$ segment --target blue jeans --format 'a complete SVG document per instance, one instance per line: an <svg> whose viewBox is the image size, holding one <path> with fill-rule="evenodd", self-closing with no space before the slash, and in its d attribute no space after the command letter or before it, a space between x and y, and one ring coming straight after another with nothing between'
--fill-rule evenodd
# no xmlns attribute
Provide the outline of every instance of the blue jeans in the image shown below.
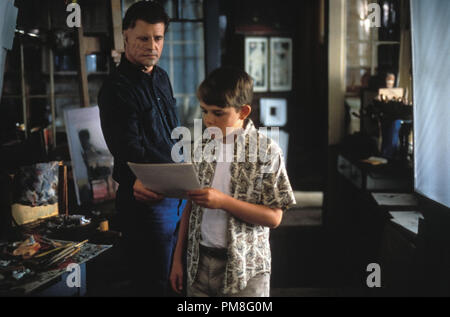
<svg viewBox="0 0 450 317"><path fill-rule="evenodd" d="M130 296L168 296L170 288L168 279L170 272L172 257L176 244L178 233L178 226L186 201L181 201L177 199L165 199L160 203L150 206L140 203L129 197L125 200L118 194L117 207L119 211L120 227L123 233L122 246L126 258L124 262L132 280L132 288Z"/></svg>

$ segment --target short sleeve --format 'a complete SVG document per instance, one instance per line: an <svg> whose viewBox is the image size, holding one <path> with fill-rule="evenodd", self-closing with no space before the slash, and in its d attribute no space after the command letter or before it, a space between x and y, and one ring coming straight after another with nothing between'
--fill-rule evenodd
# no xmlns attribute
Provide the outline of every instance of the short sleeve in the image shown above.
<svg viewBox="0 0 450 317"><path fill-rule="evenodd" d="M287 174L281 149L276 144L272 143L270 147L271 152L269 162L265 164L262 179L262 199L263 205L272 208L281 208L284 212L296 204L296 203L293 191Z"/></svg>

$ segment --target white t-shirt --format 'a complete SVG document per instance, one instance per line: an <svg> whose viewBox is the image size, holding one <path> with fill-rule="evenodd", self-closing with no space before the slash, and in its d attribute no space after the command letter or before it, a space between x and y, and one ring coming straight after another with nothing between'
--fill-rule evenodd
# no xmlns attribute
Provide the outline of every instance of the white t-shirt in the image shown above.
<svg viewBox="0 0 450 317"><path fill-rule="evenodd" d="M204 208L201 226L201 236L202 238L200 242L204 246L216 248L227 248L227 235L228 217L227 212L221 209L214 209ZM230 168L233 155L234 146L233 142L228 144L222 144L221 150L219 155L213 180L211 187L220 191L227 195L230 195L230 189L231 175Z"/></svg>

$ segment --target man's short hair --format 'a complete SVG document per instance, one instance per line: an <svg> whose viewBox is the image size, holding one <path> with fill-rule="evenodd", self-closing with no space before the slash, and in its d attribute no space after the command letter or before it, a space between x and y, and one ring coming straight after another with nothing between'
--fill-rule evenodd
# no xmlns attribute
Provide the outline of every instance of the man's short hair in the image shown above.
<svg viewBox="0 0 450 317"><path fill-rule="evenodd" d="M169 25L170 19L165 10L158 2L154 1L139 1L130 6L126 12L125 16L123 20L122 29L125 30L134 28L137 20L141 20L150 24L164 23L165 27L165 32L167 32Z"/></svg>
<svg viewBox="0 0 450 317"><path fill-rule="evenodd" d="M224 108L229 107L233 107L239 110L245 105L251 105L253 97L253 79L244 71L236 68L228 67L220 67L209 74L205 80L200 85L197 91L197 95L198 99L208 105L213 105Z"/></svg>

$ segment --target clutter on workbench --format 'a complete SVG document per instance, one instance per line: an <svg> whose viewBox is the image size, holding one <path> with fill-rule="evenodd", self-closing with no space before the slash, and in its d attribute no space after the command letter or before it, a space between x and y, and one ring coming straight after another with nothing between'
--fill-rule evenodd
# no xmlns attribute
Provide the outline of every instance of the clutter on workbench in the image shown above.
<svg viewBox="0 0 450 317"><path fill-rule="evenodd" d="M70 262L73 257L80 252L82 246L86 244L88 240L83 241L79 243L75 242L66 242L49 239L43 236L37 235L30 235L23 240L9 243L3 242L0 246L0 290L4 290L22 283L26 282L40 272L57 269L63 267Z"/></svg>

